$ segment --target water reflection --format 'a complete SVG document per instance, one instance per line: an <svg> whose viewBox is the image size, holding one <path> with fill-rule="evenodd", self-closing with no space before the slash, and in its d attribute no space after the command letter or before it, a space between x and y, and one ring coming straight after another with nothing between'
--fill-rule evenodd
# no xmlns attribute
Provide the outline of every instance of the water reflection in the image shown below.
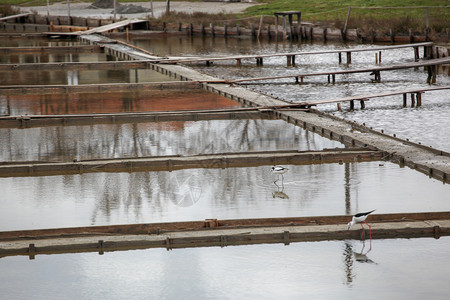
<svg viewBox="0 0 450 300"><path fill-rule="evenodd" d="M0 187L3 192L0 198L0 231L10 230L98 225L146 223L216 219L291 217L346 214L345 166L337 164L289 166L289 177L284 184L284 188L278 189L273 183L273 175L270 171L270 166L218 169L190 169L167 172L93 173L59 176L12 178L0 178ZM375 162L351 163L350 208L352 214L375 206L380 213L389 213L427 211L450 211L449 187L420 173L388 163L381 167Z"/></svg>
<svg viewBox="0 0 450 300"><path fill-rule="evenodd" d="M60 94L18 95L8 95L0 96L0 112L5 115L35 115L74 114L106 113L137 112L184 110L217 109L232 107L241 107L240 104L222 96L202 90L192 90L188 93L184 90L171 89L170 91L152 90L109 93L82 93Z"/></svg>
<svg viewBox="0 0 450 300"><path fill-rule="evenodd" d="M316 299L347 299L351 298L390 299L398 298L419 299L425 298L440 299L449 298L447 289L450 237L444 237L438 240L432 238L377 240L376 251L372 251L369 258L377 263L357 263L352 252L355 247L347 241L332 241L291 243L287 246L280 244L265 244L244 246L191 248L168 251L161 249L107 252L103 255L88 253L37 256L35 260L28 260L23 257L8 257L0 259L0 286L3 298L48 299L61 297L74 299L93 298L123 299L128 297L137 298L177 299L192 295L203 298L236 299L272 298L295 299L301 298Z"/></svg>
<svg viewBox="0 0 450 300"><path fill-rule="evenodd" d="M365 123L369 126L385 132L448 151L450 150L450 133L437 133L436 128L449 127L449 112L450 94L446 91L433 91L423 96L421 108L403 108L401 96L379 98L367 101L365 110L348 111L348 104L342 104L343 112L336 112L336 104L317 106L320 109L359 123ZM428 75L425 68L413 69L408 69L382 73L382 82L372 82L372 77L362 74L349 74L336 76L336 84L328 83L325 77L306 78L303 85L295 84L293 80L273 80L245 85L248 88L292 102L372 94L388 91L428 88L427 79ZM223 55L276 53L316 51L351 48L372 48L378 46L347 43L327 42L270 43L239 39L210 39L174 37L153 40L137 39L132 42L159 55L167 55L167 45L171 45L169 55L179 56L202 55L219 56ZM361 52L352 54L352 65L339 64L337 54L311 55L297 56L295 66L286 67L285 57L264 58L264 67L256 67L254 61L244 61L241 67L237 68L234 61L215 62L213 66L198 64L193 67L199 70L223 79L236 79L254 77L269 77L293 74L333 71L331 70L367 68L378 66L375 62L373 52ZM414 58L413 49L404 48L395 50L383 51L382 66L412 62ZM450 84L449 67L439 68L437 81L433 86L446 86ZM419 56L423 57L423 51L421 47Z"/></svg>
<svg viewBox="0 0 450 300"><path fill-rule="evenodd" d="M324 148L331 148L342 147L341 143L328 140L316 134L312 134L298 127L280 120L214 120L190 122L160 122L117 124L106 124L83 126L44 127L23 129L0 129L0 161L67 161L106 158L207 154L233 152L283 150L320 150Z"/></svg>

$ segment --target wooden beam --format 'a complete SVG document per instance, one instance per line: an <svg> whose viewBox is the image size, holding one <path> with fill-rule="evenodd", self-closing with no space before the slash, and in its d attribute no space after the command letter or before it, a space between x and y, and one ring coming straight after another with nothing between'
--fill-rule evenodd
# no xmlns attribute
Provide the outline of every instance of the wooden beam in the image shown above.
<svg viewBox="0 0 450 300"><path fill-rule="evenodd" d="M11 55L9 54L26 53L37 53L41 54L56 53L66 52L71 53L78 53L87 52L98 53L102 53L103 51L102 47L98 45L79 45L77 46L53 46L31 47L0 47L0 54L6 54Z"/></svg>
<svg viewBox="0 0 450 300"><path fill-rule="evenodd" d="M0 64L0 71L13 71L56 70L105 70L132 69L148 69L148 62L144 61L105 61L103 62L71 62L49 63L34 63L12 64Z"/></svg>
<svg viewBox="0 0 450 300"><path fill-rule="evenodd" d="M277 151L242 153L223 153L207 155L183 156L153 157L127 158L104 159L56 163L52 162L45 163L39 162L28 162L4 164L0 165L0 177L15 177L38 176L87 173L94 172L126 172L149 171L169 171L181 169L202 168L256 167L256 166L280 164L294 164L298 165L309 164L336 163L366 161L375 161L380 160L386 155L381 152L371 150L357 149L337 149L325 149L322 151Z"/></svg>
<svg viewBox="0 0 450 300"><path fill-rule="evenodd" d="M86 93L106 93L129 90L146 89L178 89L182 88L187 89L196 89L201 88L201 83L196 81L168 81L166 82L133 83L94 84L72 85L28 85L0 86L0 93L3 95L13 95L36 94Z"/></svg>
<svg viewBox="0 0 450 300"><path fill-rule="evenodd" d="M356 227L347 231L347 223L351 216L346 215L334 216L299 217L228 220L208 219L201 221L97 226L0 232L0 257L19 255L34 257L41 254L96 252L102 254L107 251L127 250L151 248L164 248L169 249L178 248L238 245L245 245L267 243L283 243L287 245L292 242L331 240L360 239L361 228ZM373 239L431 237L435 238L450 235L450 212L430 212L428 213L406 213L371 215L372 235Z"/></svg>

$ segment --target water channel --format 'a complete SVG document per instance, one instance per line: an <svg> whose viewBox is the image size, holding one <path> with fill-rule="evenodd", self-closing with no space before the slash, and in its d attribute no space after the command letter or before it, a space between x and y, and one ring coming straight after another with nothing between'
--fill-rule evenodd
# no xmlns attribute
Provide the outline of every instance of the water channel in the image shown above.
<svg viewBox="0 0 450 300"><path fill-rule="evenodd" d="M363 295L369 299L422 298L446 299L450 238L373 240L371 251L359 241L336 241L213 248L178 249L173 251L154 249L107 253L101 256L95 253L38 256L33 261L23 257L0 257L0 289L4 298L68 299L129 298L193 299L204 298L232 299L281 297L291 299L300 297L346 299ZM28 229L135 223L204 220L208 218L226 219L351 214L376 208L378 213L391 213L450 210L450 190L448 186L408 168L383 161L339 164L289 165L283 181L276 184L268 166L223 169L203 168L165 172L95 173L53 176L0 178L0 231ZM69 161L79 159L273 150L317 150L344 146L279 120L250 120L110 124L10 129L0 128L0 158L2 162L43 160L48 161ZM318 108L444 150L450 150L450 132L441 129L449 127L449 95L443 91L424 95L423 106L419 108L402 108L401 96L367 102L367 110L336 112L333 105ZM249 88L293 102L416 87L427 87L425 70L408 70L382 73L382 83L375 83L366 75L338 77L335 84L326 83L326 78L311 78L301 86L285 80L249 84ZM0 97L0 113L23 114L81 113L164 110L164 93L149 96L144 93L111 95L102 98L97 95L20 96ZM162 56L247 54L366 47L371 45L349 45L330 43L258 43L247 39L171 38L132 41L138 46ZM224 78L260 77L343 68L356 68L374 65L374 54L354 54L351 66L339 66L336 55L298 57L296 66L286 67L285 58L265 59L263 67L256 67L254 61L246 62L238 69L233 62L193 66L198 70ZM137 78L132 71L79 73L77 84L97 82L127 82L160 80L142 71ZM409 49L383 53L383 64L411 62L414 53ZM220 98L196 95L206 107L228 107L236 105ZM67 73L55 73L47 77L37 76L42 84L69 83ZM34 84L27 72L19 72L13 84ZM436 85L449 85L448 69L440 69ZM168 101L170 109L194 109L186 101L181 105ZM109 60L105 55L90 55L79 59ZM35 57L24 59L29 62L42 61ZM59 98L67 102L58 106ZM2 77L9 84L13 79Z"/></svg>
<svg viewBox="0 0 450 300"><path fill-rule="evenodd" d="M448 299L449 256L450 238L445 237L437 240L431 238L413 239L373 240L371 252L367 240L364 246L361 241L334 241L291 243L287 246L281 244L180 249L169 251L162 249L154 249L117 252L74 254L42 255L30 260L25 257L8 257L0 259L0 289L5 299L183 299L297 299L301 298L316 299L359 299L363 294L365 299Z"/></svg>

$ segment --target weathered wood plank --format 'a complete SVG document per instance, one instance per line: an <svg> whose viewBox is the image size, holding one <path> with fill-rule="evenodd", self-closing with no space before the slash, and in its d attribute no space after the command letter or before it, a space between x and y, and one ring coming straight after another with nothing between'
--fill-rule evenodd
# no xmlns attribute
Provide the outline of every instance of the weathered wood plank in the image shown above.
<svg viewBox="0 0 450 300"><path fill-rule="evenodd" d="M98 45L75 45L71 46L52 46L30 47L0 47L0 54L7 54L30 53L42 53L46 54L51 53L59 53L63 52L74 53L89 52L102 53L103 51L102 47Z"/></svg>
<svg viewBox="0 0 450 300"><path fill-rule="evenodd" d="M345 53L374 51L391 50L405 48L411 48L423 46L432 46L434 42L425 42L421 43L387 46L368 48L356 48L342 49L319 51L292 52L286 53L273 53L269 54L249 55L238 55L218 57L196 57L182 58L178 57L165 59L161 59L160 63L191 63L209 61L236 60L262 58L272 57L287 56L315 55L322 54Z"/></svg>
<svg viewBox="0 0 450 300"><path fill-rule="evenodd" d="M204 221L98 226L0 232L0 257L15 255L26 255L32 258L39 254L71 253L84 252L98 252L139 249L162 247L169 249L178 248L239 245L245 245L267 243L283 243L287 245L292 242L331 240L359 239L361 230L357 227L347 231L346 225L352 216L344 215L338 216L328 216L281 218L226 220L208 219ZM450 212L430 212L426 213L407 213L371 215L372 235L373 239L431 237L438 238L442 236L450 235Z"/></svg>
<svg viewBox="0 0 450 300"><path fill-rule="evenodd" d="M333 71L312 73L302 73L289 75L279 76L248 78L233 80L227 80L223 82L227 83L238 83L254 81L270 80L274 79L299 78L317 76L335 75L342 74L364 73L373 72L390 71L404 69L438 65L446 64L450 63L450 57L445 57L441 58L435 59L396 65L386 66L380 67L376 67L361 69L353 69ZM213 83L220 83L220 80L216 81Z"/></svg>
<svg viewBox="0 0 450 300"><path fill-rule="evenodd" d="M114 69L112 70L125 69L147 69L149 64L145 61L106 61L104 62L70 62L48 63L35 63L13 64L0 64L0 71L19 71L42 70L107 70Z"/></svg>
<svg viewBox="0 0 450 300"><path fill-rule="evenodd" d="M44 94L78 93L106 93L129 90L146 89L172 89L177 88L194 89L201 88L202 83L194 81L167 81L165 82L132 83L93 84L73 85L35 85L37 86L27 85L0 86L0 91L2 95Z"/></svg>
<svg viewBox="0 0 450 300"><path fill-rule="evenodd" d="M258 108L235 108L237 109L196 110L174 111L115 113L93 114L48 115L5 116L0 117L0 128L28 128L50 126L74 126L96 124L100 124L142 122L156 122L179 121L217 120L234 119L263 118L273 118L270 114L264 113Z"/></svg>
<svg viewBox="0 0 450 300"><path fill-rule="evenodd" d="M31 162L13 163L0 165L0 177L45 176L51 175L74 174L97 172L126 172L149 171L168 171L193 168L219 168L244 167L280 164L312 164L369 161L381 160L385 156L383 152L359 149L331 149L320 151L289 151L237 153L225 153L206 155L158 157L124 158L106 159L53 163L55 162L44 163L40 162L35 163Z"/></svg>

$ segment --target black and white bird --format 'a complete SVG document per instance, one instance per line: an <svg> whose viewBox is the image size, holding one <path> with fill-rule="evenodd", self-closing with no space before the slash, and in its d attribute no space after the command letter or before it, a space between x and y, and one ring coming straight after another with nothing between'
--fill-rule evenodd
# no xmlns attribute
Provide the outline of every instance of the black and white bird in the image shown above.
<svg viewBox="0 0 450 300"><path fill-rule="evenodd" d="M351 222L348 223L348 230L354 225L358 223L362 225L361 226L363 230L361 236L362 239L364 235L364 227L362 223L365 223L369 228L369 235L371 239L371 226L367 223L365 221L370 213L371 213L376 210L372 210L372 211L362 213L358 213L353 216Z"/></svg>
<svg viewBox="0 0 450 300"><path fill-rule="evenodd" d="M288 170L288 168L281 166L273 166L272 168L272 172L273 174L277 174L278 176L277 180L274 181L275 185L279 178L281 174L282 182L283 184L283 178L284 180L283 174L287 172Z"/></svg>

